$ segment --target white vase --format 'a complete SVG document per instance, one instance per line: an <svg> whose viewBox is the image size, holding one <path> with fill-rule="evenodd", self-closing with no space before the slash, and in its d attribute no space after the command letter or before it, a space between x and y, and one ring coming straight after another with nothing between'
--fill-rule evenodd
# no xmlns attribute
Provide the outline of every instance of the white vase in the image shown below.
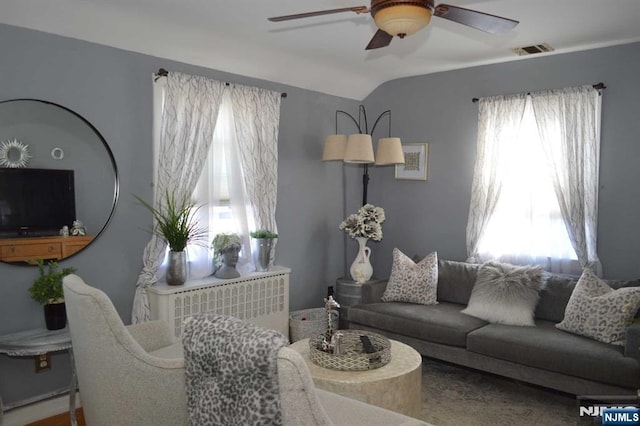
<svg viewBox="0 0 640 426"><path fill-rule="evenodd" d="M350 275L355 282L361 284L367 282L373 274L373 269L370 260L370 248L366 246L368 239L363 237L356 237L359 247L358 253L350 268Z"/></svg>

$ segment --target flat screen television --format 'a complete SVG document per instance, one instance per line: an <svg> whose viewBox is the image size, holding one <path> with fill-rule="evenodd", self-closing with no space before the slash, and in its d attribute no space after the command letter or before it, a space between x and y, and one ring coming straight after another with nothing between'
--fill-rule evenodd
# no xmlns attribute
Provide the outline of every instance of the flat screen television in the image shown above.
<svg viewBox="0 0 640 426"><path fill-rule="evenodd" d="M60 230L64 225L71 226L76 217L74 170L42 169L14 168L0 168L0 237L6 238L15 237L25 237L58 235Z"/></svg>

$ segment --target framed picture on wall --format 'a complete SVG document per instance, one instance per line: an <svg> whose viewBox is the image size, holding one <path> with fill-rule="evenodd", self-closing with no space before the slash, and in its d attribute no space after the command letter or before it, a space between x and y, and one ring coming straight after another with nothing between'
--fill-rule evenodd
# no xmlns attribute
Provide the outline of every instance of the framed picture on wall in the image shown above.
<svg viewBox="0 0 640 426"><path fill-rule="evenodd" d="M414 180L427 180L428 172L428 143L410 143L408 144L403 144L402 147L405 159L405 164L397 164L395 167L395 179Z"/></svg>

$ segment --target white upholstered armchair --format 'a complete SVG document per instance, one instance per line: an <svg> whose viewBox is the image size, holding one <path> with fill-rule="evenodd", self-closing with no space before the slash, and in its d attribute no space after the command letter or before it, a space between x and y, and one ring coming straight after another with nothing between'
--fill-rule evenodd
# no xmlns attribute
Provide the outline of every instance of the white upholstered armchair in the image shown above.
<svg viewBox="0 0 640 426"><path fill-rule="evenodd" d="M126 327L105 293L84 283L78 275L67 275L63 281L66 306L84 415L88 425L187 425L188 419L182 342L173 343L168 325L160 320ZM426 425L412 418L315 388L306 365L298 353L286 347L278 352L277 368L283 421L285 425Z"/></svg>
<svg viewBox="0 0 640 426"><path fill-rule="evenodd" d="M63 286L67 313L84 415L88 425L187 425L184 367L180 343L174 344L167 324L158 320L126 327L106 294L85 284L76 274L64 277Z"/></svg>

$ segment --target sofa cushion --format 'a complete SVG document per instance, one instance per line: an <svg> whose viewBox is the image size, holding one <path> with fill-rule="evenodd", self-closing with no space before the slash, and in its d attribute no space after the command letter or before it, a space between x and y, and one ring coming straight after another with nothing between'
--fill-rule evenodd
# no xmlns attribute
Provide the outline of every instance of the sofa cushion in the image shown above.
<svg viewBox="0 0 640 426"><path fill-rule="evenodd" d="M389 331L399 334L432 342L462 347L466 347L466 337L469 332L487 324L488 322L460 313L465 306L443 302L436 305L424 305L396 302L376 303L351 306L348 313L350 323L356 323L352 328L357 328L357 324Z"/></svg>
<svg viewBox="0 0 640 426"><path fill-rule="evenodd" d="M491 324L470 332L467 338L467 350L516 363L595 381L634 388L640 387L640 364L633 358L625 357L621 347L566 333L556 329L554 322L537 320L536 327L520 327L498 324Z"/></svg>
<svg viewBox="0 0 640 426"><path fill-rule="evenodd" d="M564 317L566 307L572 294L574 288L580 276L545 272L543 275L542 286L540 292L540 299L536 308L535 317L539 319L557 322L561 322ZM610 287L615 289L640 286L640 280L604 280Z"/></svg>
<svg viewBox="0 0 640 426"><path fill-rule="evenodd" d="M539 292L542 276L542 267L519 266L495 262L487 262L480 267L468 307L461 312L490 322L522 326L534 326L534 311L539 298Z"/></svg>
<svg viewBox="0 0 640 426"><path fill-rule="evenodd" d="M393 254L393 262L391 272L386 289L382 297L382 302L408 302L422 304L437 304L437 286L438 272L437 253L433 252L417 263L403 253L398 249L394 247Z"/></svg>
<svg viewBox="0 0 640 426"><path fill-rule="evenodd" d="M438 301L467 305L477 277L477 273L481 265L455 261L439 259L438 264L438 276L437 297Z"/></svg>
<svg viewBox="0 0 640 426"><path fill-rule="evenodd" d="M589 269L585 269L574 289L573 293L567 305L563 321L557 324L557 328L569 332L589 337L602 342L618 345L624 345L625 331L640 306L640 288L631 287L614 290L606 283L593 274Z"/></svg>
<svg viewBox="0 0 640 426"><path fill-rule="evenodd" d="M539 301L536 307L535 314L535 318L549 321L560 322L564 317L566 306L570 298L579 276L556 274L546 272L543 275Z"/></svg>
<svg viewBox="0 0 640 426"><path fill-rule="evenodd" d="M635 279L637 280L603 280L606 284L610 286L611 288L616 289L632 287L640 287L640 279Z"/></svg>

